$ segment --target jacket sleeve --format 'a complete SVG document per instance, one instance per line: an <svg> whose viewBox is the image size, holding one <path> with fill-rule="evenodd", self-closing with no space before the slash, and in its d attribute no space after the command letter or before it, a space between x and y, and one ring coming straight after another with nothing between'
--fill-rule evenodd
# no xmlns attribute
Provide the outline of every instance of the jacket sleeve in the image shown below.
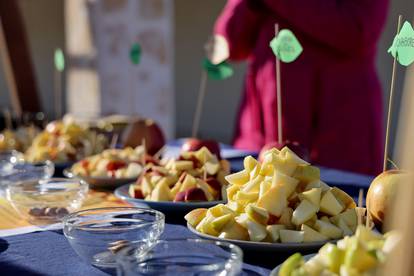
<svg viewBox="0 0 414 276"><path fill-rule="evenodd" d="M229 45L230 59L235 60L239 60L246 59L250 54L255 44L257 36L259 32L260 14L255 9L254 0L228 0L226 5L216 22L214 30L214 34L219 34L225 37Z"/></svg>
<svg viewBox="0 0 414 276"><path fill-rule="evenodd" d="M336 50L346 54L354 54L367 48L371 48L377 41L381 33L386 18L388 5L388 0L287 0L258 0L263 2L273 13L290 23L293 27L316 40Z"/></svg>

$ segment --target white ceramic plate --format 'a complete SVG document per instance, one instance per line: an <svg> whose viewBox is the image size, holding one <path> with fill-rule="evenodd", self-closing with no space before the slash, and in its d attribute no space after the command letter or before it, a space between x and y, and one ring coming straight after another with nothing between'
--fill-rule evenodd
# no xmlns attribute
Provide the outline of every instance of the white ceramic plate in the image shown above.
<svg viewBox="0 0 414 276"><path fill-rule="evenodd" d="M191 226L192 225L187 224L187 228L193 233L197 235L202 238L219 241L224 241L232 243L239 246L244 250L253 251L269 252L278 253L293 253L305 251L306 252L313 251L315 252L327 242L335 242L333 241L314 242L306 243L277 243L261 242L245 241L228 239L224 239L202 233L199 232Z"/></svg>
<svg viewBox="0 0 414 276"><path fill-rule="evenodd" d="M276 267L276 268L272 270L269 276L278 276L280 268L282 264L281 264ZM312 258L312 257L316 255L317 254L311 254L303 256L303 258L305 262Z"/></svg>
<svg viewBox="0 0 414 276"><path fill-rule="evenodd" d="M88 183L91 187L98 188L113 188L118 187L127 183L131 183L137 180L137 176L136 178L115 178L103 177L99 178L93 177L83 176L74 174L70 169L66 169L63 171L63 175L69 178L78 178L83 180Z"/></svg>
<svg viewBox="0 0 414 276"><path fill-rule="evenodd" d="M142 199L137 199L130 196L128 192L130 184L128 184L120 187L115 190L114 194L119 198L139 207L147 207L163 212L189 212L194 209L199 208L209 208L221 203L224 203L224 201L216 201L194 202L186 202L158 201L150 201Z"/></svg>

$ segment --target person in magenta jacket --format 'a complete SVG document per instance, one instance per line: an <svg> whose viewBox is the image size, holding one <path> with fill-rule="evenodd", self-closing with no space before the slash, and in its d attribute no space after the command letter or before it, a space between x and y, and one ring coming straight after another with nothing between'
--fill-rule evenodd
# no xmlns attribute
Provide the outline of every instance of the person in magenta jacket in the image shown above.
<svg viewBox="0 0 414 276"><path fill-rule="evenodd" d="M215 24L215 34L224 36L229 44L230 60L248 60L248 71L246 76L244 93L240 107L234 145L238 148L253 150L260 150L262 146L277 139L277 117L275 69L275 58L268 44L274 36L274 26L277 22L281 29L286 28L291 30L297 37L304 49L298 59L291 63L281 63L281 77L283 114L282 118L284 139L298 142L310 152L311 161L320 165L363 173L376 174L381 171L383 144L383 126L382 91L375 67L376 46L386 19L388 4L387 0L229 0Z"/></svg>

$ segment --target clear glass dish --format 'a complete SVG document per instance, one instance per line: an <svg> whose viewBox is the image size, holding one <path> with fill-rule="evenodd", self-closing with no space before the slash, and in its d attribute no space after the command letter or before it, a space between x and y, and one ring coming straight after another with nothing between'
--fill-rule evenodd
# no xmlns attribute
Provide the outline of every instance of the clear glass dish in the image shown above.
<svg viewBox="0 0 414 276"><path fill-rule="evenodd" d="M143 250L141 242L132 243L126 246L117 253L117 275L122 276L145 275L175 275L186 276L195 275L199 276L206 275L232 276L241 274L242 268L243 256L242 251L239 247L230 243L206 240L194 239L184 239L180 240L162 240L158 241L150 248Z"/></svg>
<svg viewBox="0 0 414 276"><path fill-rule="evenodd" d="M49 224L61 221L64 216L79 209L87 195L88 189L88 184L81 180L58 178L50 178L52 179L29 180L18 182L7 186L6 191L6 197L16 210L26 219L33 224L40 225Z"/></svg>
<svg viewBox="0 0 414 276"><path fill-rule="evenodd" d="M165 216L161 212L150 209L139 208L135 207L113 207L111 208L102 208L80 211L69 215L63 219L64 228L63 229L64 233L72 247L81 258L87 262L99 267L108 268L112 268L116 267L116 262L115 255L118 250L131 242L140 242L143 250L156 242L164 230L165 220Z"/></svg>

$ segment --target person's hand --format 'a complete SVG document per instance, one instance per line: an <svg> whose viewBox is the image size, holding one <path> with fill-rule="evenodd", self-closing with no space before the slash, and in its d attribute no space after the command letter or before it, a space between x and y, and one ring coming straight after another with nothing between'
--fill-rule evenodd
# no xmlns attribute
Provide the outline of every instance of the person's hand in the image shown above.
<svg viewBox="0 0 414 276"><path fill-rule="evenodd" d="M229 46L227 41L226 38L220 35L215 34L214 36L210 37L210 38L205 45L205 49L207 58L209 59L212 64L216 65L221 63L229 58Z"/></svg>

